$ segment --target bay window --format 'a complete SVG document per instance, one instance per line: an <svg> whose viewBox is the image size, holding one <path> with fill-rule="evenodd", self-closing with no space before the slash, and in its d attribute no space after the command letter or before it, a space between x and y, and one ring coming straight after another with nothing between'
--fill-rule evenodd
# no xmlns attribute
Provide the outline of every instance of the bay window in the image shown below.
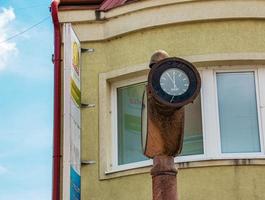
<svg viewBox="0 0 265 200"><path fill-rule="evenodd" d="M202 80L202 85L201 92L192 104L185 106L185 115L184 138L183 146L181 155L175 160L177 163L185 162L214 160L233 159L244 159L265 158L264 149L264 122L262 118L265 114L259 102L265 102L261 97L265 97L265 91L258 88L263 88L265 74L265 70L260 66L250 67L242 66L224 67L218 67L200 68L199 70ZM110 164L107 168L108 173L139 168L152 165L152 161L142 154L141 143L141 101L147 78L146 74L140 77L136 75L136 78L130 74L127 79L120 79L116 82L111 83L111 135L111 145L107 146Z"/></svg>

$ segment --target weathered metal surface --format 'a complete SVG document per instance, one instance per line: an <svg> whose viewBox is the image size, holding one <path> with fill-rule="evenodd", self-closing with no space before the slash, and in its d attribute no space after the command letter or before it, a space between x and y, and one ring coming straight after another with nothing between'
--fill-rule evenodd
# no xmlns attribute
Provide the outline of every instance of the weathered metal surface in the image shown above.
<svg viewBox="0 0 265 200"><path fill-rule="evenodd" d="M174 157L170 156L162 155L164 156L158 156L154 157L153 162L153 168L151 169L153 193L153 200L177 200L177 182L176 180L177 170L174 164Z"/></svg>
<svg viewBox="0 0 265 200"><path fill-rule="evenodd" d="M160 104L153 96L151 92L149 87L147 85L146 92L147 90L148 106L147 104L148 109L147 113L148 117L147 124L147 136L146 147L144 153L147 157L152 158L156 156L161 155L176 156L181 152L183 140L184 122L184 108L173 108L169 106Z"/></svg>
<svg viewBox="0 0 265 200"><path fill-rule="evenodd" d="M151 171L153 187L153 200L177 200L177 186L176 177L177 171L174 162L174 157L180 154L182 149L184 133L184 105L193 102L199 93L201 85L201 80L198 72L194 66L187 61L180 58L172 57L174 58L167 58L168 53L160 51L162 52L157 52L151 57L150 66L151 70L148 76L148 85L146 86L147 98L147 130L146 143L144 153L147 157L153 158L153 167ZM163 72L171 68L179 68L187 73L191 82L189 89L185 92L188 94L177 101L171 101L174 97L169 101L161 89L158 82Z"/></svg>

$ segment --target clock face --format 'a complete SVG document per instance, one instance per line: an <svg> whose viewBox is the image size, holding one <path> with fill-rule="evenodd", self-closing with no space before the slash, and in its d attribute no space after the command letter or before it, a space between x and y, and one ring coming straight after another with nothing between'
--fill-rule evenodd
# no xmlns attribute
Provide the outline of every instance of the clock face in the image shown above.
<svg viewBox="0 0 265 200"><path fill-rule="evenodd" d="M201 85L201 81L200 76L196 68L192 64L185 60L178 58L172 57L174 58L167 58L158 62L152 68L148 76L148 84L151 90L150 90L155 99L163 105L166 105L174 107L181 107L193 101L199 93Z"/></svg>
<svg viewBox="0 0 265 200"><path fill-rule="evenodd" d="M170 95L174 96L178 96L183 94L188 90L190 83L189 79L186 73L182 70L175 68L170 68L165 71L162 74L160 78L160 84L163 91Z"/></svg>

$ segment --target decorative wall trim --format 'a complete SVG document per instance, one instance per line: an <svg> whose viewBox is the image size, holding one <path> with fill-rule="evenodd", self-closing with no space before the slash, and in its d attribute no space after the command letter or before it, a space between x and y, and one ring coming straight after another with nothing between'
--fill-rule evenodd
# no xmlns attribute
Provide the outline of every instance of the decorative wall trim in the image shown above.
<svg viewBox="0 0 265 200"><path fill-rule="evenodd" d="M178 23L186 23L202 21L219 20L246 19L265 19L265 1L259 0L243 0L229 1L229 3L225 0L200 1L196 0L144 0L146 1L141 1L116 8L107 12L101 12L100 15L96 15L94 11L85 10L73 11L62 11L59 13L60 23L70 22L73 23L78 36L81 41L96 41L109 39L121 35L132 32L154 27Z"/></svg>
<svg viewBox="0 0 265 200"><path fill-rule="evenodd" d="M225 159L223 160L210 160L194 161L188 162L176 163L176 168L180 169L178 170L183 170L193 168L207 168L212 167L233 166L265 166L265 159ZM107 179L116 178L124 176L140 174L146 173L150 173L151 167L152 166L148 166L140 168L126 170L122 171L115 171L111 172L106 175L100 177L101 180Z"/></svg>

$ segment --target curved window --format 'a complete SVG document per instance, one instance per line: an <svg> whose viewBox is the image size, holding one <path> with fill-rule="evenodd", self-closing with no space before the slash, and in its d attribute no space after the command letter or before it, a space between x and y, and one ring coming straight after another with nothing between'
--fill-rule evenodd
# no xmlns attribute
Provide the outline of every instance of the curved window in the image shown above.
<svg viewBox="0 0 265 200"><path fill-rule="evenodd" d="M181 155L174 160L177 162L185 162L218 159L238 159L265 158L264 149L265 140L263 134L265 127L262 122L262 116L265 116L265 87L265 69L259 67L236 69L229 69L232 67L213 68L208 68L200 69L202 84L201 93L192 104L185 106L185 116L184 139ZM141 102L142 96L146 83L146 75L144 76L131 78L115 82L111 84L112 98L112 128L111 132L112 138L111 144L107 149L111 152L109 157L111 166L107 169L108 173L142 167L151 165L153 163L142 154L141 143Z"/></svg>

